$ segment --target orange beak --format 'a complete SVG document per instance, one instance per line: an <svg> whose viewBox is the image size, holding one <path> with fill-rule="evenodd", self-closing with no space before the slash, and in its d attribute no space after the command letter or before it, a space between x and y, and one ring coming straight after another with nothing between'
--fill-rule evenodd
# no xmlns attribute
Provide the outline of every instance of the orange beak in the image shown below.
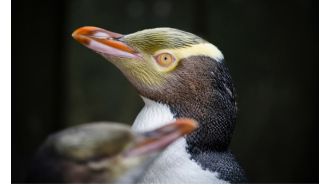
<svg viewBox="0 0 330 185"><path fill-rule="evenodd" d="M119 39L124 36L124 35L99 28L90 26L86 26L77 29L72 33L73 38L82 44L96 52L99 53L116 57L131 58L140 58L139 53L122 41Z"/></svg>
<svg viewBox="0 0 330 185"><path fill-rule="evenodd" d="M149 153L160 151L162 150L175 141L181 137L192 132L198 127L198 123L195 120L186 118L181 118L176 120L157 129L150 131L141 133L137 135L137 139L135 145L127 150L124 154L124 156L137 156Z"/></svg>

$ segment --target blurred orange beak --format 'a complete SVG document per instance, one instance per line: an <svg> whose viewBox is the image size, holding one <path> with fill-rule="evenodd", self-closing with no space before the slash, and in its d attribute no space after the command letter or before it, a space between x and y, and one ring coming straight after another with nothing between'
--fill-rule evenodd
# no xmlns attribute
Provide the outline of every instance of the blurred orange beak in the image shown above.
<svg viewBox="0 0 330 185"><path fill-rule="evenodd" d="M74 31L72 35L75 40L76 40L87 47L98 53L104 54L116 57L131 58L140 58L140 57L139 53L125 43L120 40L120 38L124 36L124 35L99 28L90 26L87 26L79 28L78 29Z"/></svg>
<svg viewBox="0 0 330 185"><path fill-rule="evenodd" d="M198 127L198 123L195 120L186 118L177 119L171 123L165 125L157 129L150 131L141 133L137 135L136 141L135 145L128 149L123 155L127 157L132 156L137 156L161 151L169 145L181 137L192 132Z"/></svg>

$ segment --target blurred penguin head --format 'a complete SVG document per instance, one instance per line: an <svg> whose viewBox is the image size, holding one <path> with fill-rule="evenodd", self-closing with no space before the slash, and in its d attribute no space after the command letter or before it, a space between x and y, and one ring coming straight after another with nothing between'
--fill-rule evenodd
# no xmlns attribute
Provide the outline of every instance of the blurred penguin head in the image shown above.
<svg viewBox="0 0 330 185"><path fill-rule="evenodd" d="M32 183L134 183L139 179L146 169L158 155L162 151L170 144L185 134L189 133L197 127L197 123L193 120L187 119L178 119L171 123L157 129L151 131L140 133L132 133L129 127L121 124L111 123L92 123L70 128L50 136L40 148L32 165L32 169L27 180Z"/></svg>

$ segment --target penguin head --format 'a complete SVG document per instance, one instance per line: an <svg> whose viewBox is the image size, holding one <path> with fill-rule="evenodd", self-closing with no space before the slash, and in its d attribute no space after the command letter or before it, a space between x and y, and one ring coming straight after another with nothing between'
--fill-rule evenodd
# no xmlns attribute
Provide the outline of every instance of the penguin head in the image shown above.
<svg viewBox="0 0 330 185"><path fill-rule="evenodd" d="M212 82L204 78L212 78L211 70L217 63L223 59L223 55L214 45L195 35L187 32L171 28L161 28L147 29L126 35L122 35L99 28L93 27L83 27L78 29L73 33L73 37L79 42L98 53L104 57L119 68L122 72L136 88L142 96L148 97L149 99L158 100L163 98L153 96L162 96L170 101L176 95L175 91L178 89L192 95L196 89ZM200 74L201 70L204 73Z"/></svg>
<svg viewBox="0 0 330 185"><path fill-rule="evenodd" d="M122 72L142 96L152 100L158 102L168 105L176 117L190 117L195 119L202 125L193 134L194 139L190 141L197 142L201 146L212 147L220 145L215 143L222 143L221 147L227 147L232 134L236 117L236 106L234 88L229 74L224 62L224 58L221 52L217 47L205 40L191 33L171 28L160 28L148 29L125 35L112 32L100 28L92 27L83 27L78 29L72 34L75 39L87 47L98 53L119 68Z"/></svg>

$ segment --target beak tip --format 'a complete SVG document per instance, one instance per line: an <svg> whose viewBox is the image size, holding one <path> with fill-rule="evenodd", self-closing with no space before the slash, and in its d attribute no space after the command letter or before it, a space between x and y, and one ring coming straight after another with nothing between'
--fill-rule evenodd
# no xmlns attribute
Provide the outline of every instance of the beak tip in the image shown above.
<svg viewBox="0 0 330 185"><path fill-rule="evenodd" d="M192 132L199 127L199 125L197 121L193 119L187 118L180 118L175 121L177 125L181 125L181 130L183 134L188 134Z"/></svg>
<svg viewBox="0 0 330 185"><path fill-rule="evenodd" d="M75 40L77 38L77 34L75 30L71 35Z"/></svg>
<svg viewBox="0 0 330 185"><path fill-rule="evenodd" d="M84 27L77 28L72 34L72 36L75 40L84 45L88 45L89 44L91 39L88 37L91 35L97 30L101 28L99 28L91 26L82 26Z"/></svg>
<svg viewBox="0 0 330 185"><path fill-rule="evenodd" d="M99 29L99 28L91 26L82 26L84 27L80 27L75 30L72 34L72 37L77 40L79 38L82 36L87 36L94 32L95 31Z"/></svg>
<svg viewBox="0 0 330 185"><path fill-rule="evenodd" d="M191 125L193 130L197 129L199 126L198 122L196 120L192 120Z"/></svg>

